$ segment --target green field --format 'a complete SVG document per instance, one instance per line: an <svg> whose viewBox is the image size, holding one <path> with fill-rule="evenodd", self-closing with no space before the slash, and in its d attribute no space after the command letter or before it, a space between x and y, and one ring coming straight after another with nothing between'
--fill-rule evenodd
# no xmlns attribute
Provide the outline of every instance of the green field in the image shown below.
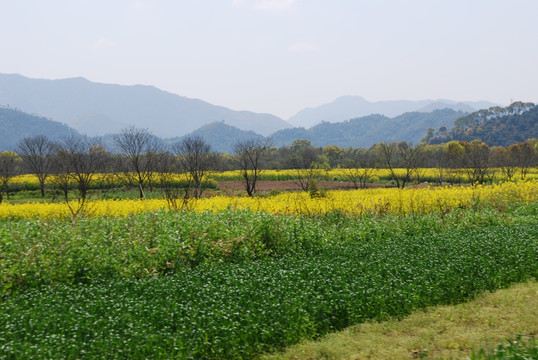
<svg viewBox="0 0 538 360"><path fill-rule="evenodd" d="M538 276L538 228L536 224L538 204L525 205L512 204L502 214L493 208L456 210L447 214L401 217L391 216L354 218L337 213L314 217L275 216L262 213L232 211L197 215L186 212L162 212L131 216L125 219L85 218L75 223L69 221L15 220L0 222L2 289L2 305L0 312L0 358L224 358L249 358L372 319L400 318L425 307L467 301L483 291L499 289Z"/></svg>

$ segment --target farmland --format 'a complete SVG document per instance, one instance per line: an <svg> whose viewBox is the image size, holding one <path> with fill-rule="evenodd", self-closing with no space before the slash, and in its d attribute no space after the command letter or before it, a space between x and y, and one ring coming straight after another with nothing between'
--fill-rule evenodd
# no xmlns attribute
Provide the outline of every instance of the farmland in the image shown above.
<svg viewBox="0 0 538 360"><path fill-rule="evenodd" d="M190 201L181 211L170 211L165 200L90 200L84 213L73 216L65 203L0 204L0 296L0 358L251 358L366 321L401 318L429 306L466 302L484 291L491 291L538 276L537 182L532 180L475 186L425 187L410 189L382 188L345 191L328 191L315 196L306 192L292 192L263 197L212 196Z"/></svg>

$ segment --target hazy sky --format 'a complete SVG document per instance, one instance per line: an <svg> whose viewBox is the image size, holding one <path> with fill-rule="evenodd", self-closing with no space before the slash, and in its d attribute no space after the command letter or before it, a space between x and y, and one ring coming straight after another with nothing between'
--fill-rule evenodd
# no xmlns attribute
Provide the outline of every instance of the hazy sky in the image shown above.
<svg viewBox="0 0 538 360"><path fill-rule="evenodd" d="M177 0L134 1L124 0L0 0L0 73L18 73L29 77L53 79L82 76L92 81L122 84L147 84L187 97L198 98L234 109L273 113L286 119L304 107L318 106L343 95L360 95L371 101L403 99L411 100L445 98L456 100L487 100L507 105L511 99L538 102L538 0Z"/></svg>

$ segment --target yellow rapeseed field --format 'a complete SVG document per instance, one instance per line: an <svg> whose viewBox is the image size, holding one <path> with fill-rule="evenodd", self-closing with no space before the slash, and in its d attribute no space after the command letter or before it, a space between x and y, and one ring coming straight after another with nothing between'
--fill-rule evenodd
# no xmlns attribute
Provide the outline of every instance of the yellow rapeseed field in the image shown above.
<svg viewBox="0 0 538 360"><path fill-rule="evenodd" d="M513 201L528 202L538 201L538 181L510 182L489 185L446 187L406 188L408 189L385 188L345 191L328 191L324 197L311 198L307 192L289 192L270 197L250 197L217 196L188 201L187 209L199 212L209 211L216 212L227 209L262 211L274 214L318 214L338 210L348 214L359 216L365 213L390 214L404 215L414 213L423 214L435 211L447 212L453 209L484 205L503 205ZM88 202L85 214L91 216L101 216L124 217L129 215L167 208L167 202L163 200L97 200ZM29 203L17 205L0 204L0 219L37 217L46 219L71 217L71 211L65 203ZM77 208L74 203L71 208Z"/></svg>
<svg viewBox="0 0 538 360"><path fill-rule="evenodd" d="M278 181L279 180L286 180L297 175L297 170L263 170L261 175L263 179ZM211 175L211 179L215 181L230 180L239 180L243 178L239 170L230 171L216 172ZM39 185L37 178L33 175L27 174L14 177L10 182L12 184L27 185L35 187ZM346 177L346 169L319 170L319 176L328 179L341 179ZM94 182L104 184L117 184L120 179L112 174L95 174ZM432 179L437 179L439 176L439 170L434 168L424 168L419 170L421 178ZM370 175L373 180L390 177L390 172L386 169L374 169ZM526 180L538 180L538 168L530 168L526 176ZM494 169L495 173L494 178L498 180L505 179L501 169ZM173 181L183 181L187 180L187 176L183 174L175 174ZM454 171L459 178L466 179L465 171L462 169ZM395 169L396 175L401 176L405 173L405 169ZM521 174L517 171L514 178L519 179ZM448 170L444 169L444 176L447 176ZM157 179L158 175L153 178Z"/></svg>

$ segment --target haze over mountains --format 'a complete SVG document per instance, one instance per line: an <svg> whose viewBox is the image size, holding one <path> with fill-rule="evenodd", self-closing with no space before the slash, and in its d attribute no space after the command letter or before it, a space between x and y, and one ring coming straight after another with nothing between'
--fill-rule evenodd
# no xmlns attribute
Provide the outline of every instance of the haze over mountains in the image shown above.
<svg viewBox="0 0 538 360"><path fill-rule="evenodd" d="M213 105L201 100L188 98L169 93L150 86L136 85L130 86L96 83L80 78L57 80L32 79L16 74L0 74L0 105L8 105L28 113L34 113L67 124L82 133L93 136L119 132L123 128L133 125L137 127L149 129L158 136L165 137L180 136L199 128L204 125L216 121L222 121L243 130L252 130L265 136L291 125L276 116L245 111L236 111L220 106Z"/></svg>
<svg viewBox="0 0 538 360"><path fill-rule="evenodd" d="M178 139L187 135L198 135L206 138L216 151L230 152L235 141L254 137L271 136L275 145L280 146L290 145L295 139L308 139L315 146L335 145L340 146L368 147L380 141L406 141L416 143L420 141L429 127L437 128L441 127L452 128L458 118L481 109L490 108L496 104L488 102L457 102L449 100L395 101L370 102L359 96L343 96L328 104L302 110L292 117L287 122L271 114L262 114L246 111L236 111L195 99L191 99L163 91L151 86L136 85L130 86L96 83L80 78L57 80L32 79L16 74L0 74L0 107L4 106L3 119L4 134L0 138L0 150L12 147L21 137L39 133L55 138L62 134L73 133L72 128L83 134L92 136L117 133L122 129L129 126L148 129L157 136L169 139ZM14 109L37 115L18 114Z"/></svg>
<svg viewBox="0 0 538 360"><path fill-rule="evenodd" d="M404 100L394 100L388 101L370 102L359 96L343 96L330 103L313 108L307 108L288 119L289 123L297 127L303 127L308 128L323 122L338 122L354 118L375 114L383 115L391 118L409 112L431 112L435 110L447 108L457 111L472 112L481 109L497 106L497 104L485 101L473 102L457 102L447 99L414 101Z"/></svg>
<svg viewBox="0 0 538 360"><path fill-rule="evenodd" d="M75 130L62 123L45 118L33 115L17 110L8 108L0 107L0 151L11 150L16 150L18 142L25 137L30 137L38 135L43 135L54 141L59 140L64 137L78 134Z"/></svg>
<svg viewBox="0 0 538 360"><path fill-rule="evenodd" d="M330 103L314 108L308 108L300 111L286 122L276 116L245 111L235 111L221 106L217 106L198 99L191 99L160 90L151 86L137 85L131 86L97 83L81 78L74 78L57 80L33 79L16 74L0 74L0 105L9 106L65 123L82 133L90 135L101 135L117 132L121 129L132 125L143 128L148 128L157 135L167 137L182 136L214 121L223 121L229 125L266 136L279 130L296 126L308 128L322 122L338 122L372 114L380 114L392 118L407 112L430 112L437 109L450 108L457 111L471 112L497 105L489 102L457 102L449 100L395 101L370 102L359 96L343 96Z"/></svg>

